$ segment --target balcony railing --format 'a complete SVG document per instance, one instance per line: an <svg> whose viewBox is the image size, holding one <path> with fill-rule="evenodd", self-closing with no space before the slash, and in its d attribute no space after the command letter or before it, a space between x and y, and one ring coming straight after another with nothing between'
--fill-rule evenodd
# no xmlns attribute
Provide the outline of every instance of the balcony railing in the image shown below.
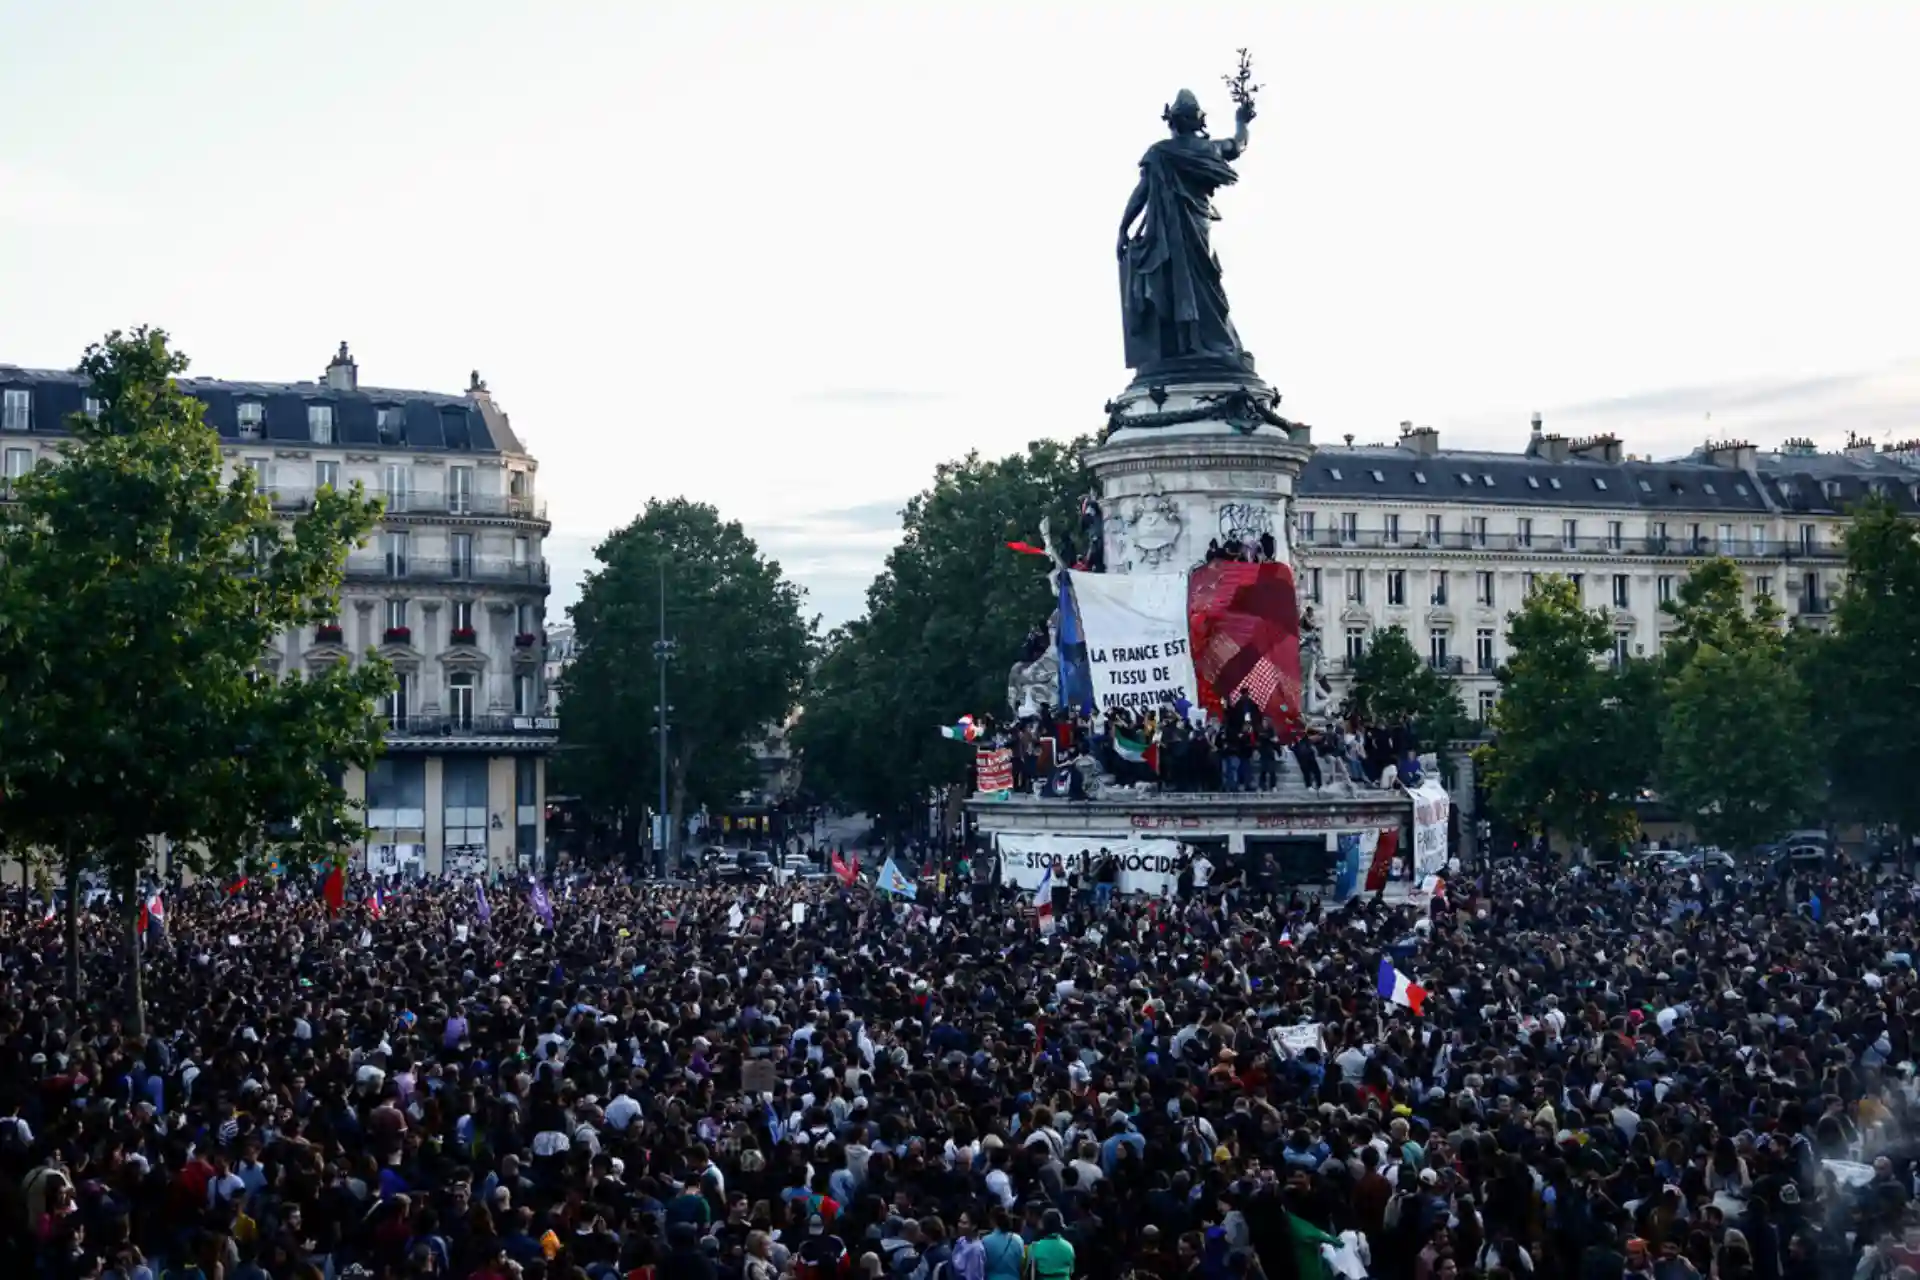
<svg viewBox="0 0 1920 1280"><path fill-rule="evenodd" d="M549 581L549 567L544 559L523 564L486 560L436 559L409 556L405 557L389 556L384 558L359 561L349 558L345 573L349 580L359 582L400 582L473 583L481 585L528 586L542 585Z"/></svg>
<svg viewBox="0 0 1920 1280"><path fill-rule="evenodd" d="M1832 611L1833 600L1829 597L1802 593L1798 598L1798 612L1803 615L1829 615Z"/></svg>
<svg viewBox="0 0 1920 1280"><path fill-rule="evenodd" d="M470 494L369 489L368 495L382 500L389 515L401 515L510 517L541 521L547 519L547 505L544 499L522 495ZM268 494L276 510L295 512L311 509L318 489L276 485Z"/></svg>
<svg viewBox="0 0 1920 1280"><path fill-rule="evenodd" d="M1378 529L1358 531L1348 537L1335 529L1300 538L1303 549L1455 550L1546 554L1585 553L1622 556L1726 556L1740 558L1839 559L1845 554L1839 545L1806 545L1799 540L1668 536L1651 535L1639 537L1523 535L1511 532L1476 535L1468 531L1451 531L1436 535L1402 533L1395 538Z"/></svg>
<svg viewBox="0 0 1920 1280"><path fill-rule="evenodd" d="M1442 674L1458 676L1465 674L1466 665L1463 657L1456 655L1430 655L1428 661L1430 668Z"/></svg>
<svg viewBox="0 0 1920 1280"><path fill-rule="evenodd" d="M558 715L476 715L413 715L384 717L387 737L391 739L439 739L473 737L505 737L550 738L559 735Z"/></svg>

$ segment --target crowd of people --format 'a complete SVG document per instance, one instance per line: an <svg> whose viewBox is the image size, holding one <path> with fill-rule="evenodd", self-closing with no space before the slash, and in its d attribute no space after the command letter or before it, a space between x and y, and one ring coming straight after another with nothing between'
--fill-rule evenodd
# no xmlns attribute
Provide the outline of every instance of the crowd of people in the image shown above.
<svg viewBox="0 0 1920 1280"><path fill-rule="evenodd" d="M1352 716L1309 725L1265 715L1248 694L1242 693L1212 717L1176 702L1149 709L1117 708L1108 712L1045 707L1003 729L988 729L988 742L1011 749L1015 790L1035 789L1069 798L1084 796L1085 782L1075 777L1053 778L1057 771L1085 760L1121 786L1149 786L1167 792L1273 792L1284 786L1290 773L1306 790L1321 791L1331 784L1364 790L1416 785L1421 775L1419 728L1412 723L1374 724Z"/></svg>
<svg viewBox="0 0 1920 1280"><path fill-rule="evenodd" d="M1163 898L1070 891L1043 922L1025 892L938 868L909 902L835 880L700 886L562 873L535 904L522 886L440 882L413 883L335 914L304 884L172 889L144 949L145 1027L122 1006L122 926L86 918L71 954L60 923L13 894L0 921L0 1151L9 1231L6 1275L56 1280L701 1279L1035 1280L1545 1277L1751 1280L1913 1280L1920 1256L1915 1177L1915 886L1838 866L1777 881L1735 870L1657 875L1526 865L1336 903L1250 876L1189 877ZM1383 958L1426 991L1418 1012L1381 997Z"/></svg>

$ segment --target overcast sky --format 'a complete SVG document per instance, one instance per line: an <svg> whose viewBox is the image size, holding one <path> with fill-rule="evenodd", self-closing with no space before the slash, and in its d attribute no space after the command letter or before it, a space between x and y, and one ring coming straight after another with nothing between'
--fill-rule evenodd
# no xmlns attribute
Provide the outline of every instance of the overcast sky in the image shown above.
<svg viewBox="0 0 1920 1280"><path fill-rule="evenodd" d="M520 2L0 2L0 362L65 367L105 329L145 321L169 328L207 376L312 379L344 337L369 384L459 391L478 367L538 458L555 521L556 603L570 603L595 542L655 495L690 494L744 521L805 585L828 623L853 615L897 528L896 510L944 458L1098 429L1102 402L1124 385L1112 243L1140 153L1161 134L1161 104L1191 86L1224 128L1231 111L1219 78L1246 44L1267 88L1217 239L1239 330L1285 403L1323 441L1388 439L1403 418L1439 426L1445 443L1517 448L1532 410L1567 432L1611 428L1637 452L1680 453L1707 435L1920 436L1920 182L1915 176L1920 4L1596 4L958 3Z"/></svg>

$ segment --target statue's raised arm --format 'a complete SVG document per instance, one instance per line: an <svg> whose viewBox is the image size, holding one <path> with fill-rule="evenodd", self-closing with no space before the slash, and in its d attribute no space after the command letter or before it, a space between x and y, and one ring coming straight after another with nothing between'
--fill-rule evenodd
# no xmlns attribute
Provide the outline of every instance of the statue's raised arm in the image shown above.
<svg viewBox="0 0 1920 1280"><path fill-rule="evenodd" d="M1249 125L1255 114L1249 64L1242 50L1239 76L1227 78L1236 103L1236 129L1231 140L1215 140L1206 133L1206 116L1193 92L1183 89L1162 112L1171 136L1153 144L1140 161L1140 179L1126 203L1120 226L1119 251L1126 361L1141 377L1218 372L1251 372L1251 363L1231 322L1219 264L1210 246L1210 223L1219 219L1212 203L1213 192L1238 180L1231 163L1247 146Z"/></svg>

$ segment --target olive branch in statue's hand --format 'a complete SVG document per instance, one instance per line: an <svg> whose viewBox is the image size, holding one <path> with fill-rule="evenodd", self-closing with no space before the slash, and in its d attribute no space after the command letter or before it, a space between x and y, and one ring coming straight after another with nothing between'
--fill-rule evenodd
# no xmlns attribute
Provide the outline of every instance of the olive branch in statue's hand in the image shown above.
<svg viewBox="0 0 1920 1280"><path fill-rule="evenodd" d="M1237 49L1238 63L1236 73L1221 76L1236 106L1236 118L1243 122L1249 122L1256 116L1255 96L1264 86L1253 83L1249 51L1245 48Z"/></svg>

